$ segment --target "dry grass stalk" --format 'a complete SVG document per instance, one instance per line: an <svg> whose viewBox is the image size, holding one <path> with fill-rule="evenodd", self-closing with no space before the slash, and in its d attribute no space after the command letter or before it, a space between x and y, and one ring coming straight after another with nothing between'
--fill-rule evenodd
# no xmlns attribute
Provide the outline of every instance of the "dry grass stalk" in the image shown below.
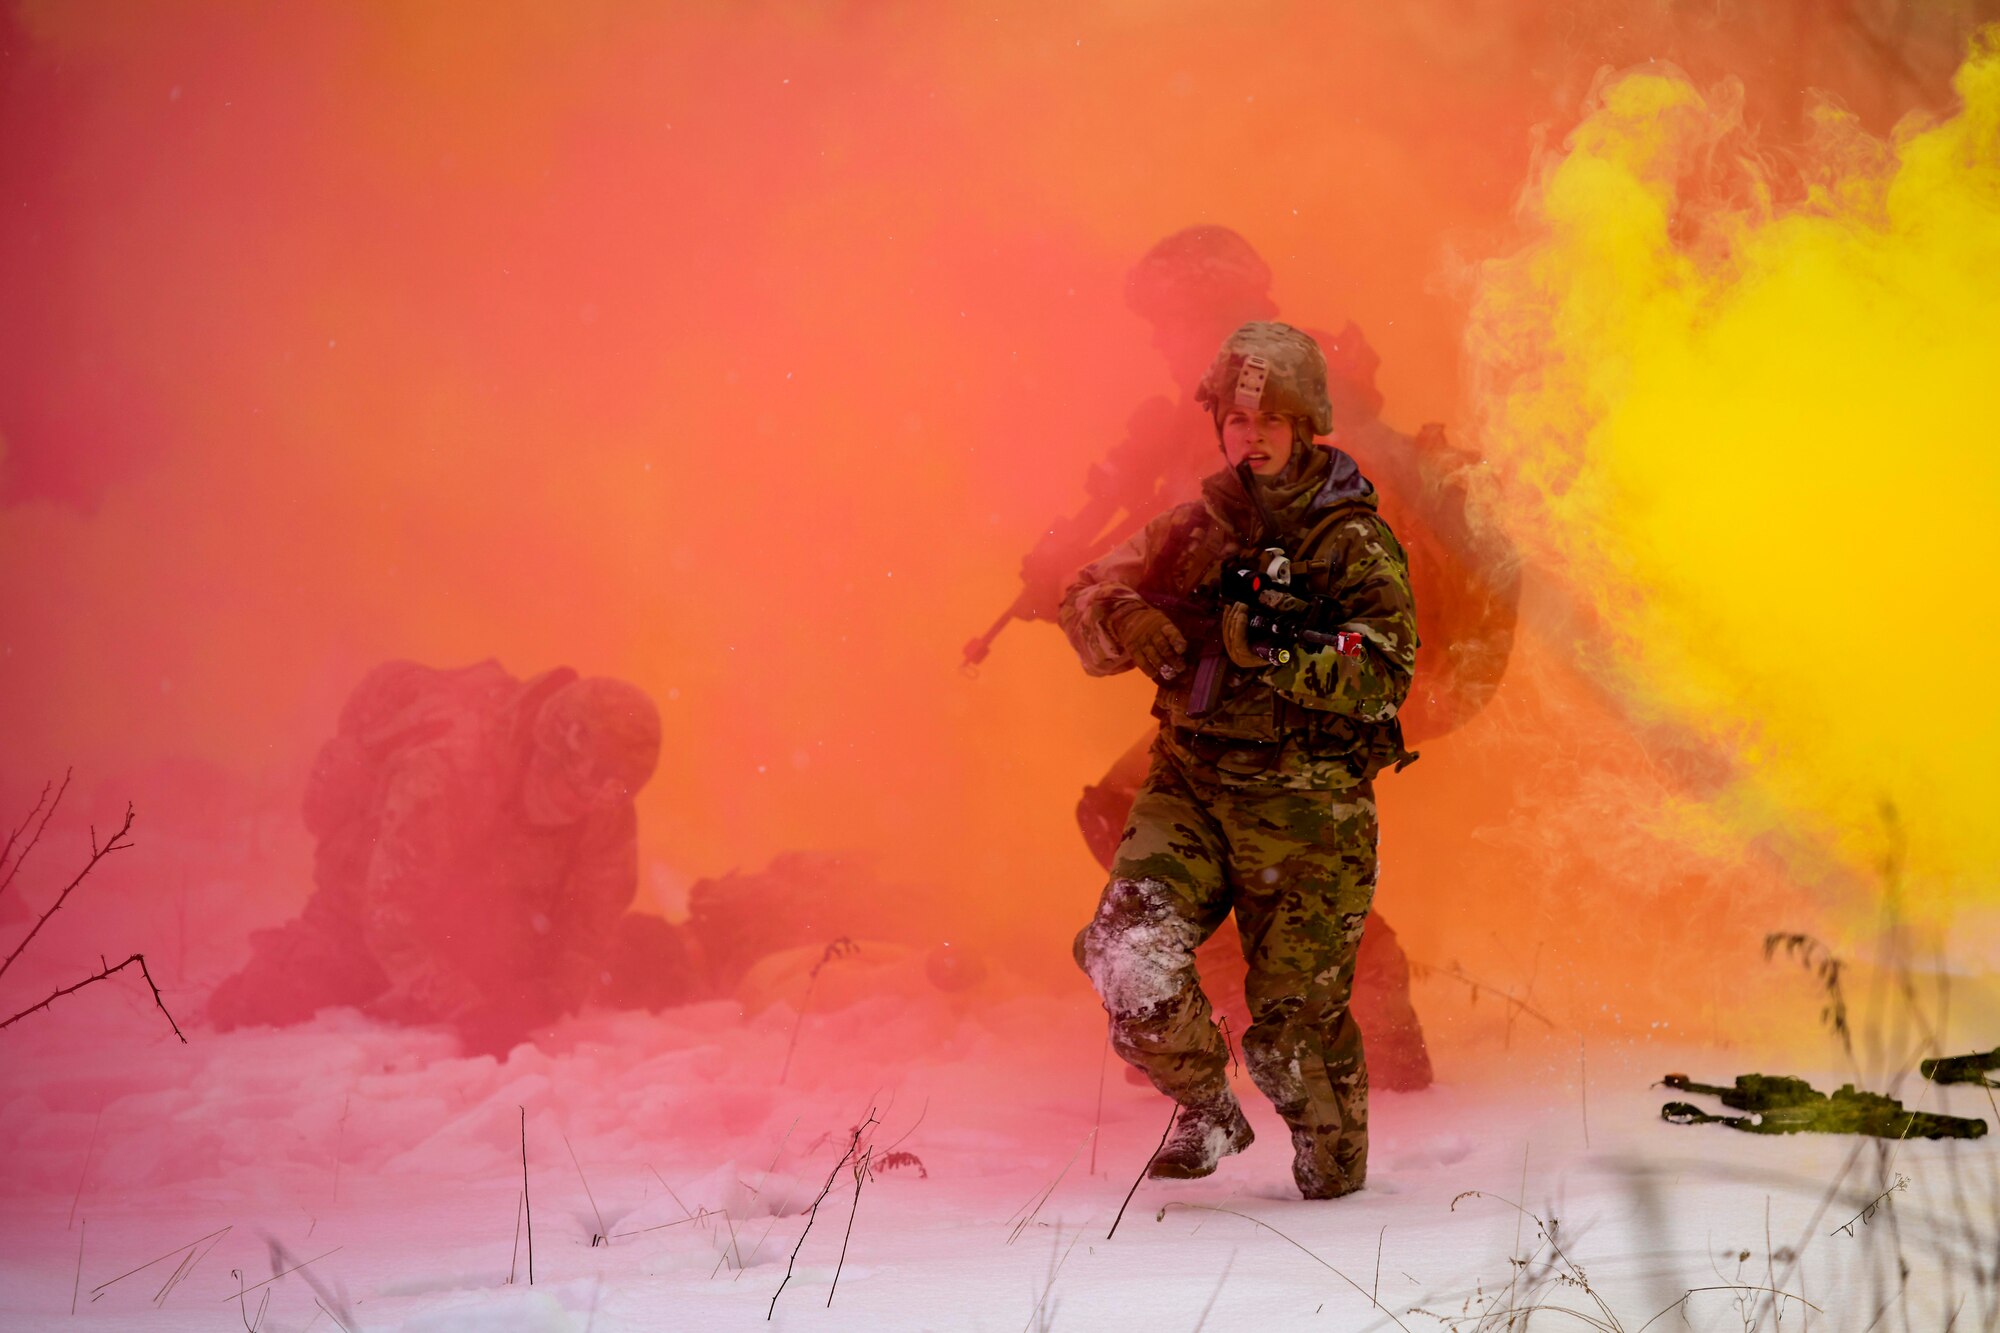
<svg viewBox="0 0 2000 1333"><path fill-rule="evenodd" d="M1801 933L1772 932L1766 935L1763 948L1766 961L1772 960L1780 948L1813 974L1822 991L1823 1004L1820 1019L1838 1039L1851 1065L1854 1055L1848 1017L1848 1008L1841 981L1844 964L1826 945L1812 936Z"/></svg>
<svg viewBox="0 0 2000 1333"><path fill-rule="evenodd" d="M101 1123L104 1108L100 1108L94 1119L92 1133L89 1140L83 1165L80 1171L66 1230L74 1226L81 1195L94 1154L94 1147Z"/></svg>
<svg viewBox="0 0 2000 1333"><path fill-rule="evenodd" d="M761 1196L763 1187L768 1184L777 1164L799 1121L799 1117L795 1117L780 1141L772 1160L761 1177L757 1187L752 1188L751 1193ZM789 1203L789 1192L781 1203L772 1207L767 1227L753 1246L751 1257L754 1262L782 1214L783 1207ZM735 1251L737 1275L738 1280L745 1266L740 1251L736 1246L735 1229L731 1223L731 1250L726 1250L711 1274L711 1279L719 1272L723 1258L727 1258L731 1251Z"/></svg>
<svg viewBox="0 0 2000 1333"><path fill-rule="evenodd" d="M1021 1206L1007 1221L1015 1223L1005 1244L1013 1244L1028 1225L1032 1224L1041 1208L1059 1185L1086 1143L1094 1144L1097 1131L1094 1127L1078 1145L1068 1160L1046 1188Z"/></svg>
<svg viewBox="0 0 2000 1333"><path fill-rule="evenodd" d="M681 1219L665 1223L613 1233L608 1239L622 1238L639 1234L686 1225L692 1222L698 1222L710 1214L710 1210L703 1208L697 1212Z"/></svg>
<svg viewBox="0 0 2000 1333"><path fill-rule="evenodd" d="M783 1084L788 1074L802 1025L820 972L830 962L859 953L859 947L850 937L842 935L826 945L821 957L809 971L808 982L795 1018L777 1083Z"/></svg>
<svg viewBox="0 0 2000 1333"><path fill-rule="evenodd" d="M529 1193L528 1162L525 1133L525 1106L517 1106L520 1113L520 1141L523 1179L522 1204L526 1222L529 1286L534 1284L532 1220L531 1201Z"/></svg>
<svg viewBox="0 0 2000 1333"><path fill-rule="evenodd" d="M1891 1194L1906 1189L1910 1183L1907 1177L1897 1175L1894 1183L1868 1203L1860 1212L1832 1232L1827 1233L1828 1237L1845 1232L1850 1238L1854 1237L1857 1227L1866 1225L1873 1217L1879 1208L1887 1202Z"/></svg>
<svg viewBox="0 0 2000 1333"><path fill-rule="evenodd" d="M1058 1223L1052 1245L1049 1268L1040 1294L1022 1333L1050 1333L1059 1302L1050 1302L1056 1280L1070 1253L1084 1233L1082 1228L1072 1237L1067 1248L1062 1247L1062 1225Z"/></svg>
<svg viewBox="0 0 2000 1333"><path fill-rule="evenodd" d="M1457 961L1446 967L1421 962L1413 958L1408 961L1413 980L1424 980L1436 975L1460 982L1469 987L1471 1003L1476 1004L1482 992L1499 997L1507 1007L1510 1015L1519 1014L1533 1018L1554 1032L1557 1026L1552 1019L1503 988L1470 976Z"/></svg>
<svg viewBox="0 0 2000 1333"><path fill-rule="evenodd" d="M246 1307L239 1305L239 1315L242 1320L246 1333L258 1333L263 1318L268 1309L270 1294L267 1290L260 1302L258 1314L254 1320L249 1317ZM231 1276L237 1279L241 1289L243 1277L241 1270L231 1269ZM239 1299L242 1294L240 1290L238 1298L224 1298L226 1299Z"/></svg>
<svg viewBox="0 0 2000 1333"><path fill-rule="evenodd" d="M592 1209L598 1225L597 1230L591 1237L589 1245L593 1248L608 1243L608 1231L582 1168L573 1147L564 1130L562 1136Z"/></svg>
<svg viewBox="0 0 2000 1333"><path fill-rule="evenodd" d="M510 1271L505 1285L515 1284L520 1245L522 1214L526 1196L524 1190L517 1198L516 1227L513 1246L510 1252Z"/></svg>
<svg viewBox="0 0 2000 1333"><path fill-rule="evenodd" d="M93 1302L101 1297L104 1292L117 1283L168 1259L180 1256L205 1242L227 1235L234 1227L226 1226L215 1231L196 1238L136 1267L93 1287Z"/></svg>
<svg viewBox="0 0 2000 1333"><path fill-rule="evenodd" d="M268 1286L295 1272L299 1271L332 1255L344 1247L339 1246L309 1260L302 1261L276 1273L271 1277L246 1288L241 1288L236 1295L224 1297L222 1301L239 1300L250 1291L255 1291Z"/></svg>
<svg viewBox="0 0 2000 1333"><path fill-rule="evenodd" d="M87 1232L87 1218L79 1230L79 1245L72 1294L71 1316L75 1316L80 1286L80 1277L84 1251L84 1243Z"/></svg>
<svg viewBox="0 0 2000 1333"><path fill-rule="evenodd" d="M774 1293L767 1311L767 1321L773 1318L777 1301L792 1275L797 1255L809 1234L819 1206L830 1191L839 1172L855 1154L866 1131L878 1122L875 1111L871 1108L864 1122L852 1130L849 1142L809 1209L806 1225L788 1260L786 1273L778 1289Z"/></svg>
<svg viewBox="0 0 2000 1333"><path fill-rule="evenodd" d="M270 1265L274 1271L285 1265L292 1265L287 1271L299 1273L300 1278L313 1292L316 1304L346 1333L351 1333L356 1323L344 1290L329 1291L312 1271L306 1271L309 1264L317 1263L318 1259L297 1263L283 1244L275 1239L267 1237Z"/></svg>
<svg viewBox="0 0 2000 1333"><path fill-rule="evenodd" d="M1371 1305L1398 1327L1407 1330L1407 1326L1391 1311L1380 1304L1373 1294L1285 1232L1251 1215L1218 1206L1171 1200L1156 1212L1156 1220L1163 1220L1168 1209L1179 1208L1224 1214L1240 1218L1274 1234L1326 1269L1370 1301Z"/></svg>
<svg viewBox="0 0 2000 1333"><path fill-rule="evenodd" d="M1201 1333L1227 1279L1239 1251L1232 1249L1216 1285L1195 1324L1192 1333Z"/></svg>
<svg viewBox="0 0 2000 1333"><path fill-rule="evenodd" d="M1096 1177L1096 1167L1097 1133L1101 1129L1106 1078L1111 1047L1108 1033L1100 1062L1100 1076L1091 1139L1091 1155L1088 1171L1089 1176Z"/></svg>

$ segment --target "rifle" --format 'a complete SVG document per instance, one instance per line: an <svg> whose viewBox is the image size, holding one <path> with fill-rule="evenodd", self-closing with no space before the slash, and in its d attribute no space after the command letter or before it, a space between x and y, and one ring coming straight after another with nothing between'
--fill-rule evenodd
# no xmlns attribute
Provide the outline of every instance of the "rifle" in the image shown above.
<svg viewBox="0 0 2000 1333"><path fill-rule="evenodd" d="M1105 523L1125 505L1113 495L1094 496L1075 515L1053 521L1022 563L1023 587L1012 603L1001 612L986 630L963 646L962 669L970 670L984 661L997 637L1012 620L1047 619L1050 599L1047 580L1072 573L1095 554L1116 545L1144 525L1144 513L1130 513L1107 533L1102 533ZM1059 599L1062 588L1055 587Z"/></svg>
<svg viewBox="0 0 2000 1333"><path fill-rule="evenodd" d="M2000 1087L2000 1083L1996 1083L1986 1076L2000 1067L2000 1047L1993 1051L1923 1060L1918 1068L1922 1077L1941 1084L1968 1083L1989 1087Z"/></svg>
<svg viewBox="0 0 2000 1333"><path fill-rule="evenodd" d="M1738 1076L1730 1088L1696 1083L1683 1074L1667 1074L1662 1081L1669 1088L1718 1097L1726 1107L1750 1113L1743 1116L1713 1116L1686 1102L1670 1102L1662 1107L1662 1118L1674 1124L1716 1123L1747 1132L1769 1134L1808 1132L1853 1133L1888 1138L1979 1138L1987 1132L1985 1120L1908 1110L1894 1097L1858 1091L1849 1083L1830 1095L1819 1092L1799 1078L1753 1074Z"/></svg>

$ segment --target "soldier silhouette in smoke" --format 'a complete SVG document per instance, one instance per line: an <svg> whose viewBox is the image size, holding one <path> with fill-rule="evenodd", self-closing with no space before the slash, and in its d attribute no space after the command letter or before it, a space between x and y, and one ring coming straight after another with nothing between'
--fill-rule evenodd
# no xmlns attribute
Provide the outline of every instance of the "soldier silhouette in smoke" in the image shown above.
<svg viewBox="0 0 2000 1333"><path fill-rule="evenodd" d="M1159 512L1199 495L1201 479L1218 468L1214 425L1193 395L1219 344L1243 323L1277 318L1269 267L1241 235L1223 226L1201 225L1178 231L1156 244L1128 274L1127 305L1146 320L1180 394L1148 398L1131 414L1124 439L1087 473L1085 505L1075 515L1054 521L1021 564L1021 594L985 633L965 647L968 665L983 660L1000 631L1013 619L1053 621L1063 591L1084 564L1116 546ZM1380 487L1382 512L1407 549L1415 588L1421 640L1415 687L1400 716L1412 747L1453 730L1480 710L1496 690L1511 651L1519 594L1518 559L1502 533L1478 519L1466 485L1480 460L1447 444L1442 426L1426 425L1412 438L1382 422L1374 375L1380 359L1351 322L1338 335L1307 329L1327 356L1334 428L1330 438ZM1352 1009L1366 1036L1371 1079L1378 1088L1411 1089L1428 1086L1432 1072L1422 1029L1409 997L1409 964L1387 922L1371 911L1361 947ZM1148 730L1080 798L1076 816L1086 842L1106 872L1148 764L1154 733ZM1197 955L1205 989L1239 1033L1248 1022L1238 1000L1245 967L1233 923L1212 936Z"/></svg>
<svg viewBox="0 0 2000 1333"><path fill-rule="evenodd" d="M213 993L207 1011L217 1028L302 1022L324 1007L348 1005L397 1023L449 1025L471 1053L500 1053L590 1000L651 1008L679 999L689 971L666 922L628 912L638 886L635 796L658 764L661 724L651 699L635 685L558 668L521 682L491 661L454 671L394 661L373 670L345 703L336 734L318 753L304 800L305 823L317 840L313 893L297 920L253 935L252 959Z"/></svg>

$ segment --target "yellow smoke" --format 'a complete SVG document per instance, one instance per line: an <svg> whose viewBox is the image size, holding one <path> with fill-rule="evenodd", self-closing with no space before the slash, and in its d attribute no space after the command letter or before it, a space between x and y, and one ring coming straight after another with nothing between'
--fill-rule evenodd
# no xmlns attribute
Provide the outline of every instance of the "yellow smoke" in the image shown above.
<svg viewBox="0 0 2000 1333"><path fill-rule="evenodd" d="M1819 113L1802 196L1755 154L1730 88L1703 93L1673 72L1633 72L1604 84L1586 121L1538 175L1522 206L1533 242L1482 270L1469 342L1491 455L1524 484L1524 533L1594 608L1608 643L1607 673L1642 719L1693 730L1734 762L1735 780L1701 806L1708 823L1740 837L1776 828L1824 847L1854 882L1873 878L1889 842L1882 807L1893 806L1907 841L1908 905L1941 921L1957 906L2000 903L2000 818L1994 810L2000 752L2000 334L2000 28L1984 33L1955 79L1962 108L1947 120L1904 124L1884 143L1829 106Z"/></svg>

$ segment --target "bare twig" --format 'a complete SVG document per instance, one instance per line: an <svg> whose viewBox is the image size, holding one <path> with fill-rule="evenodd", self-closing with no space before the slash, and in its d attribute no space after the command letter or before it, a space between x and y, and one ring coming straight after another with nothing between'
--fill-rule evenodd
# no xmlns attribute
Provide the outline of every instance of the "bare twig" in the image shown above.
<svg viewBox="0 0 2000 1333"><path fill-rule="evenodd" d="M874 1110L871 1108L864 1122L852 1129L849 1144L835 1164L821 1190L808 1210L807 1222L788 1260L787 1271L778 1289L774 1293L767 1311L767 1322L773 1317L777 1300L792 1276L796 1257L802 1247L816 1217L817 1209L830 1191L839 1172L855 1153L865 1132L877 1122Z"/></svg>
<svg viewBox="0 0 2000 1333"><path fill-rule="evenodd" d="M0 1022L0 1030L50 1006L54 1001L94 983L106 980L111 976L129 966L137 964L146 980L159 1009L168 1020L175 1034L184 1045L188 1041L165 1006L161 992L151 977L143 954L136 953L114 966L106 964L96 973L73 985L59 989L43 1000Z"/></svg>
<svg viewBox="0 0 2000 1333"><path fill-rule="evenodd" d="M1174 1103L1166 1128L1163 1131L1160 1142L1145 1163L1124 1200L1107 1235L1107 1240L1112 1239L1132 1198L1136 1194L1136 1190L1164 1146L1180 1111L1179 1103Z"/></svg>
<svg viewBox="0 0 2000 1333"><path fill-rule="evenodd" d="M128 802L125 818L119 830L100 849L92 836L93 853L85 865L62 891L52 905L42 913L31 930L0 965L0 976L3 976L47 922L64 904L70 894L104 857L115 851L128 849L132 844L124 840L135 818L134 807ZM25 849L21 859L25 860Z"/></svg>
<svg viewBox="0 0 2000 1333"><path fill-rule="evenodd" d="M49 803L44 813L42 804L48 799L50 783L45 783L34 807L19 825L8 836L4 849L0 849L0 867L6 867L6 876L0 883L0 893L10 886L17 872L39 841L49 819L53 814L70 782L71 770L66 769L62 785L56 790L54 801ZM10 866L6 865L19 837L38 812L42 817L33 836Z"/></svg>
<svg viewBox="0 0 2000 1333"><path fill-rule="evenodd" d="M83 1258L85 1238L87 1234L87 1218L79 1229L79 1245L77 1261L73 1285L71 1315L75 1316L80 1284L80 1277Z"/></svg>
<svg viewBox="0 0 2000 1333"><path fill-rule="evenodd" d="M529 1285L534 1285L532 1222L531 1201L529 1196L528 1165L525 1132L525 1105L518 1107L520 1114L520 1137L523 1179L523 1208L526 1218L528 1262L528 1277Z"/></svg>
<svg viewBox="0 0 2000 1333"><path fill-rule="evenodd" d="M870 1148L856 1161L853 1170L855 1181L855 1192L847 1228L826 1303L827 1309L831 1306L848 1247L863 1185L870 1177L869 1164L874 1149Z"/></svg>

